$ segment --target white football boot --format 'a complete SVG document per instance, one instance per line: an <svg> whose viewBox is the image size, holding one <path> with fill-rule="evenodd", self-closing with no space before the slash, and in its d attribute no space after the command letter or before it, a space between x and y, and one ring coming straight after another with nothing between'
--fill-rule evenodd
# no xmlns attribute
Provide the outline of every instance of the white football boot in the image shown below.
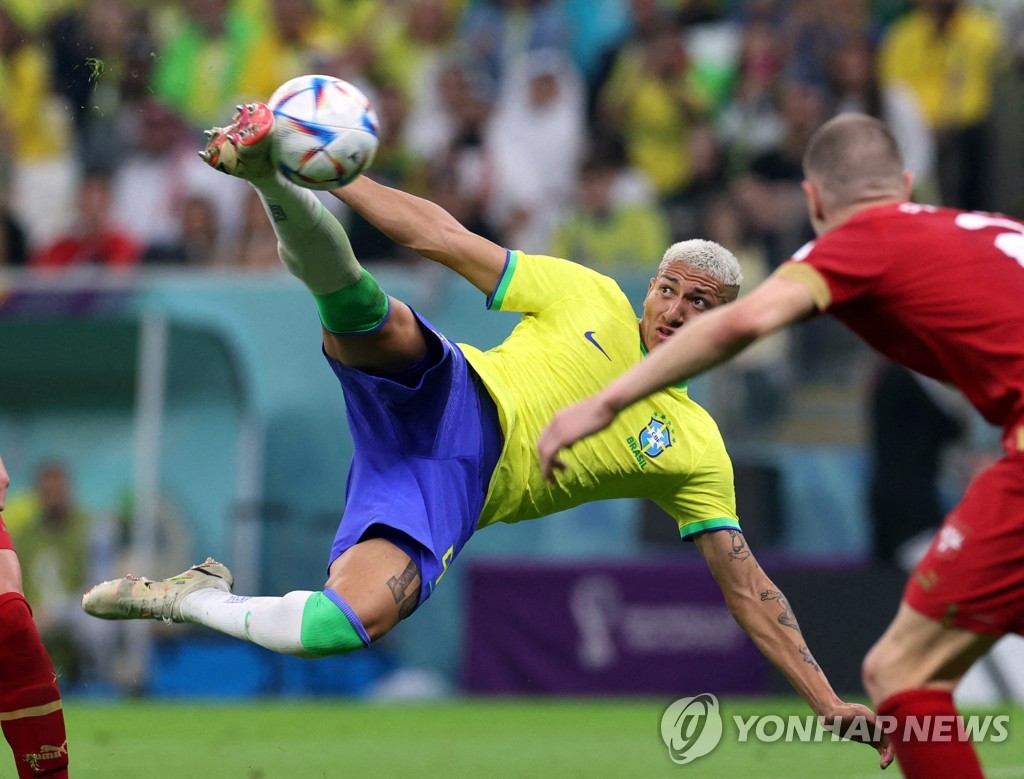
<svg viewBox="0 0 1024 779"><path fill-rule="evenodd" d="M167 622L181 622L180 602L183 596L202 589L217 589L230 593L233 582L233 576L227 567L210 557L205 561L176 576L156 581L128 575L123 578L102 582L89 589L82 597L82 607L85 612L95 617L114 620L137 619L161 619Z"/></svg>

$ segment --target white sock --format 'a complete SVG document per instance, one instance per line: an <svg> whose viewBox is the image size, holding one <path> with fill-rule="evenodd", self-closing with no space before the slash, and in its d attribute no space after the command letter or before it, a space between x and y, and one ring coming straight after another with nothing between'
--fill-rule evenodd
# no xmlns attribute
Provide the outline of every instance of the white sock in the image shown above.
<svg viewBox="0 0 1024 779"><path fill-rule="evenodd" d="M314 294L327 294L351 285L359 280L362 269L355 256L344 228L312 191L297 186L278 175L251 182L260 195L279 241L278 251L282 264Z"/></svg>
<svg viewBox="0 0 1024 779"><path fill-rule="evenodd" d="M315 594L311 591L292 591L281 597L247 597L212 589L204 589L185 595L181 603L181 614L184 622L200 624L242 640L251 642L276 652L303 657L311 656L303 647L301 641L301 627L304 608L309 597Z"/></svg>

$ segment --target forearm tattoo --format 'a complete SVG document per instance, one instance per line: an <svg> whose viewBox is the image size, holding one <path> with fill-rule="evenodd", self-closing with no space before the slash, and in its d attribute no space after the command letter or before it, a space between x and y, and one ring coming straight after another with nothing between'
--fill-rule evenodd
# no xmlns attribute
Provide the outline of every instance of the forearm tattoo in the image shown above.
<svg viewBox="0 0 1024 779"><path fill-rule="evenodd" d="M388 579L387 584L397 605L407 598L407 590L415 579L419 576L419 569L411 559L400 576Z"/></svg>
<svg viewBox="0 0 1024 779"><path fill-rule="evenodd" d="M803 657L804 661L812 666L814 670L820 672L820 668L807 646L802 645L798 648Z"/></svg>
<svg viewBox="0 0 1024 779"><path fill-rule="evenodd" d="M799 625L793 613L790 605L784 594L776 590L769 589L761 593L760 597L762 602L773 600L777 601L782 611L778 618L779 623L795 630L800 631Z"/></svg>
<svg viewBox="0 0 1024 779"><path fill-rule="evenodd" d="M731 547L729 554L729 558L734 561L745 561L752 555L747 547L743 533L735 530L726 530L730 537Z"/></svg>

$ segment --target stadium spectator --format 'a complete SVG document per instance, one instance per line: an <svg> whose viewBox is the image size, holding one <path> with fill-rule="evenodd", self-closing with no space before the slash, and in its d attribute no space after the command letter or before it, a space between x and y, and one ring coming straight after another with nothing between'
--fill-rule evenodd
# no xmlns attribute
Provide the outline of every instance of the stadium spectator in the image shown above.
<svg viewBox="0 0 1024 779"><path fill-rule="evenodd" d="M797 0L792 3L783 25L783 35L786 47L790 52L787 67L787 79L795 82L813 85L821 89L827 88L829 77L829 63L835 51L844 46L853 38L871 36L874 31L870 18L869 0L834 0L825 4L817 0Z"/></svg>
<svg viewBox="0 0 1024 779"><path fill-rule="evenodd" d="M24 233L9 211L4 202L0 199L0 267L24 266L28 258Z"/></svg>
<svg viewBox="0 0 1024 779"><path fill-rule="evenodd" d="M72 144L71 122L62 101L54 95L52 76L45 50L5 6L0 6L0 123L9 143L11 166L10 207L15 220L25 232L30 251L50 241L70 226L78 180L78 172Z"/></svg>
<svg viewBox="0 0 1024 779"><path fill-rule="evenodd" d="M13 751L18 779L27 779L44 775L56 779L65 779L68 775L68 749L61 697L56 673L33 621L31 608L24 596L21 567L11 537L0 516L0 728ZM0 457L0 511L4 510L10 478Z"/></svg>
<svg viewBox="0 0 1024 779"><path fill-rule="evenodd" d="M194 151L181 116L166 104L150 96L137 109L138 124L128 145L120 151L120 161L113 174L112 217L155 257L170 252L182 244L182 217L185 204L193 196L203 197L217 207L218 240L228 245L235 237L241 224L243 190L230 181L195 163ZM150 186L155 179L165 183L159 187Z"/></svg>
<svg viewBox="0 0 1024 779"><path fill-rule="evenodd" d="M686 153L693 130L706 122L710 98L691 66L681 29L672 17L666 17L641 41L622 49L599 98L602 125L623 134L630 162L646 174L665 202L681 192L691 183L693 176L691 156Z"/></svg>
<svg viewBox="0 0 1024 779"><path fill-rule="evenodd" d="M33 607L33 615L41 636L62 676L72 682L98 678L100 668L107 659L101 653L105 645L103 634L96 632L90 620L81 620L80 595L87 582L92 558L92 527L90 515L77 503L70 475L64 464L58 461L46 461L38 468L32 488L11 494L8 501L6 520L12 536L17 542L23 574L24 594Z"/></svg>
<svg viewBox="0 0 1024 779"><path fill-rule="evenodd" d="M570 52L573 60L583 77L587 88L588 116L598 89L605 76L615 51L623 40L628 37L633 20L633 10L631 0L564 0L563 9L571 34Z"/></svg>
<svg viewBox="0 0 1024 779"><path fill-rule="evenodd" d="M489 161L491 173L488 207L489 221L496 226L505 243L522 247L528 252L540 252L548 246L555 226L568 207L578 180L578 173L583 154L585 127L585 91L578 72L565 54L553 50L532 50L509 63L495 110L484 139L484 153Z"/></svg>
<svg viewBox="0 0 1024 779"><path fill-rule="evenodd" d="M432 197L463 224L475 232L490 236L495 234L494 227L488 222L485 210L490 191L491 167L484 151L484 140L487 126L493 111L493 84L458 61L453 61L442 70L440 81L444 104L452 119L443 148L434 153L423 153L428 163L428 186Z"/></svg>
<svg viewBox="0 0 1024 779"><path fill-rule="evenodd" d="M667 391L587 452L585 475L552 487L542 480L532 445L538 420L561 400L576 397L618 373L618 364L638 362L643 349L659 350L670 333L736 295L740 281L735 260L725 249L702 240L676 244L669 249L650 284L639 327L632 306L612 279L568 261L508 251L466 230L435 204L361 178L333 193L396 241L455 271L487 295L490 307L528 314L505 343L488 353L452 344L398 300L388 297L354 257L343 230L311 192L299 189L275 173L269 154L273 117L265 106L243 107L233 127L212 137L204 155L211 166L248 178L261 193L281 242L281 260L312 292L324 324L322 347L343 388L356 449L343 518L331 550L328 584L322 592L294 591L282 597L241 598L231 593L231 574L212 559L171 580L152 582L129 578L96 585L82 599L86 612L111 619L151 617L199 623L280 652L310 657L349 653L384 635L430 596L469 537L481 526L538 517L593 499L637 495L650 490L676 519L682 536L695 540L740 622L820 716L873 721L870 710L838 699L808 650L786 600L757 565L738 528L729 458L711 418L680 390ZM890 759L888 747L879 746L884 764Z"/></svg>
<svg viewBox="0 0 1024 779"><path fill-rule="evenodd" d="M140 259L144 247L113 219L111 212L111 183L108 177L102 174L90 174L82 182L78 195L78 205L75 225L67 234L59 237L33 254L30 259L31 267L46 271L87 267L102 267L124 269L134 267Z"/></svg>
<svg viewBox="0 0 1024 779"><path fill-rule="evenodd" d="M126 148L121 149L119 163L114 171L112 180L113 188L112 215L146 250L157 251L178 244L180 237L180 208L185 194L183 189L188 169L194 161L187 145L186 127L180 115L169 106L150 97L139 108L137 118L138 124ZM154 187L146 184L154 180L164 181L164 186Z"/></svg>
<svg viewBox="0 0 1024 779"><path fill-rule="evenodd" d="M567 52L570 44L570 31L560 2L552 0L482 0L470 4L462 19L459 32L459 43L467 49L475 67L484 71L490 79L497 83L501 83L510 64L528 51L551 49Z"/></svg>
<svg viewBox="0 0 1024 779"><path fill-rule="evenodd" d="M177 243L149 247L141 257L142 264L147 266L158 265L165 266L223 268L231 265L223 249L224 242L219 231L217 209L207 197L197 194L186 196L181 206L181 226Z"/></svg>
<svg viewBox="0 0 1024 779"><path fill-rule="evenodd" d="M209 125L229 107L238 101L245 67L251 59L258 25L237 0L182 0L179 13L173 18L173 27L159 43L160 53L153 76L153 87L156 97L173 107L193 126L201 128Z"/></svg>
<svg viewBox="0 0 1024 779"><path fill-rule="evenodd" d="M834 100L833 115L845 112L865 113L885 121L892 130L901 148L907 170L914 174L915 197L933 202L938 196L935 167L936 163L935 139L922 112L917 96L902 83L893 83L883 87L879 82L876 66L877 60L866 35L850 35L843 43L832 50L827 62L827 70Z"/></svg>
<svg viewBox="0 0 1024 779"><path fill-rule="evenodd" d="M411 0L393 7L389 19L398 16L377 35L378 64L377 69L382 84L398 89L409 107L409 121L404 130L406 135L405 142L412 147L412 151L423 153L418 138L433 136L433 126L444 114L438 84L440 72L451 55L458 16L458 0Z"/></svg>
<svg viewBox="0 0 1024 779"><path fill-rule="evenodd" d="M1002 38L998 22L982 7L957 0L917 0L915 8L894 23L884 36L879 53L879 69L883 85L902 84L917 95L922 110L937 138L939 189L943 204L964 209L982 209L988 207L987 176L990 157L987 125L992 109L993 88Z"/></svg>
<svg viewBox="0 0 1024 779"><path fill-rule="evenodd" d="M110 118L116 111L116 100L120 82L126 77L132 51L143 37L150 53L154 50L148 36L148 17L137 8L130 6L126 0L94 0L86 4L59 4L56 14L45 27L51 57L55 91L65 98L68 110L74 118L80 142L87 142L90 129L95 122Z"/></svg>
<svg viewBox="0 0 1024 779"><path fill-rule="evenodd" d="M629 172L624 160L611 151L599 148L593 151L583 166L575 206L556 227L548 253L557 257L572 257L583 264L605 273L612 273L617 269L649 267L650 257L656 256L671 242L668 220L652 198L635 197L623 192L628 185Z"/></svg>
<svg viewBox="0 0 1024 779"><path fill-rule="evenodd" d="M808 84L787 83L781 98L780 114L783 124L783 132L777 144L753 159L747 171L735 177L730 186L734 197L747 214L764 244L769 262L774 268L810 235L800 184L802 177L800 159L808 139L827 116L827 108L823 91Z"/></svg>
<svg viewBox="0 0 1024 779"><path fill-rule="evenodd" d="M731 175L746 171L753 159L775 147L782 138L784 127L778 108L778 98L780 74L785 61L780 38L768 23L760 20L749 24L744 28L734 84L731 95L715 120L715 125L726 152L726 171Z"/></svg>
<svg viewBox="0 0 1024 779"><path fill-rule="evenodd" d="M281 84L297 76L322 72L322 63L336 54L340 48L338 37L325 18L317 13L313 0L269 0L269 18L262 24L249 51L240 75L238 90L241 99L267 100Z"/></svg>
<svg viewBox="0 0 1024 779"><path fill-rule="evenodd" d="M886 357L931 377L956 384L989 422L1002 427L1004 456L976 477L910 576L896 617L864 660L863 681L880 714L894 717L893 739L903 772L912 779L946 776L973 779L984 776L972 743L958 724L952 734L915 735L912 727L924 717L958 717L951 693L971 665L1005 633L1024 633L1024 546L1016 541L1022 537L1024 432L1024 322L1019 313L1024 296L1024 224L999 216L910 203L911 174L904 172L897 142L882 121L860 114L843 114L824 125L812 138L804 156L808 209L819 239L805 246L755 291L686 328L595 396L559 413L542 435L539 447L544 470L551 477L562 464L559 452L612 423L617 413L659 388L675 384L728 359L764 335L827 310Z"/></svg>
<svg viewBox="0 0 1024 779"><path fill-rule="evenodd" d="M152 76L156 47L144 9L126 7L125 0L105 0L79 9L71 9L58 28L51 33L52 38L60 38L58 65L64 72L72 74L75 82L85 78L90 89L78 115L80 143L79 155L84 169L114 171L123 158L124 150L135 145L146 103L152 96Z"/></svg>

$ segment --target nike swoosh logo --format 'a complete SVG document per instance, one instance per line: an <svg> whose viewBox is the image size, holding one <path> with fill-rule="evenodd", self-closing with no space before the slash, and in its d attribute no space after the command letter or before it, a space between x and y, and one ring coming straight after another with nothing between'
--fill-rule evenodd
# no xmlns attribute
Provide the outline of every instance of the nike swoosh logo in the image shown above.
<svg viewBox="0 0 1024 779"><path fill-rule="evenodd" d="M597 341L594 336L596 331L586 331L583 336L592 344L611 362L611 358L604 349Z"/></svg>
<svg viewBox="0 0 1024 779"><path fill-rule="evenodd" d="M244 631L247 638L251 641L252 639L249 630L249 623L251 619L252 615L252 611L247 611L244 618Z"/></svg>

